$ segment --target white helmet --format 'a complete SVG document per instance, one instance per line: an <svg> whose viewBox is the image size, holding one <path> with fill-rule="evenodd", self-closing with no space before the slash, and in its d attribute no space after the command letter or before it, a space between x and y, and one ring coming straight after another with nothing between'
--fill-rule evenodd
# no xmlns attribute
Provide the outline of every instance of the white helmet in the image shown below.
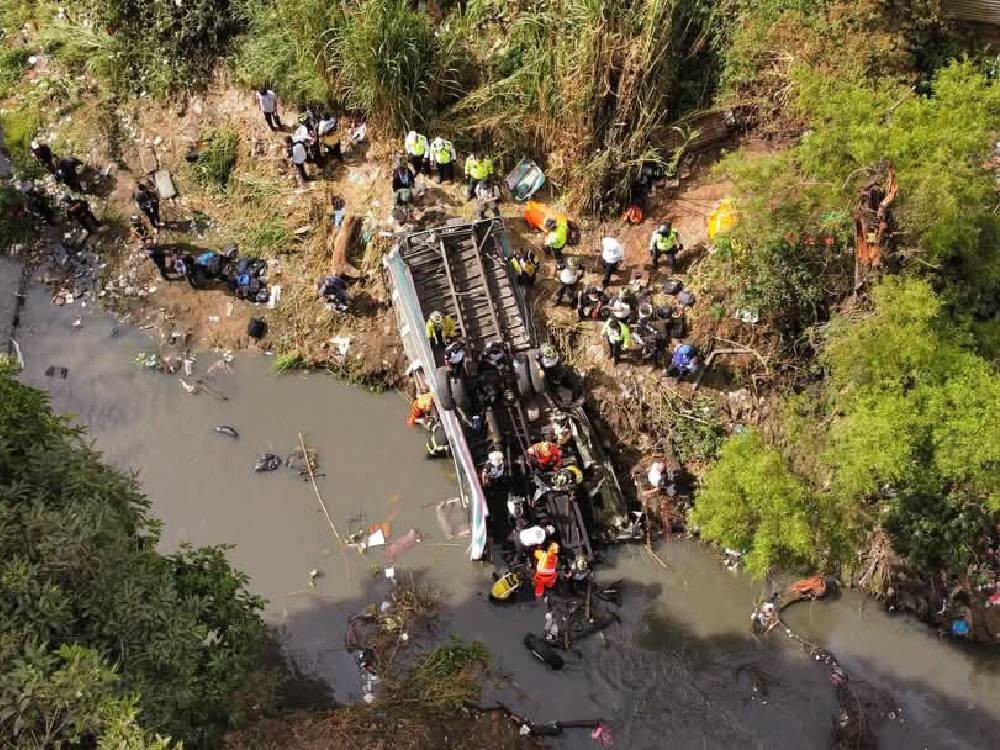
<svg viewBox="0 0 1000 750"><path fill-rule="evenodd" d="M430 321L436 324L443 322L443 314L439 311L433 311L430 316Z"/></svg>
<svg viewBox="0 0 1000 750"><path fill-rule="evenodd" d="M502 452L498 451L493 451L488 454L488 462L495 467L499 467L503 466L504 462L504 456Z"/></svg>
<svg viewBox="0 0 1000 750"><path fill-rule="evenodd" d="M406 138L408 140L414 140L417 138L417 134L415 130L411 130L407 133Z"/></svg>

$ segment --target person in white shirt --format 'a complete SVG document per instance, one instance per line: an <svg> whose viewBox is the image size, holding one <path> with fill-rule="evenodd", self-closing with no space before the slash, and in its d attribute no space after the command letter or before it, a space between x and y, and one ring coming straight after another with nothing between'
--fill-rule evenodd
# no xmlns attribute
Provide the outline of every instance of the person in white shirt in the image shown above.
<svg viewBox="0 0 1000 750"><path fill-rule="evenodd" d="M476 188L476 195L478 206L478 214L480 219L485 219L487 211L491 211L495 217L499 218L501 216L499 205L501 195L499 186L491 176L479 182Z"/></svg>
<svg viewBox="0 0 1000 750"><path fill-rule="evenodd" d="M577 285L582 275L582 271L578 268L576 258L569 258L566 262L559 267L558 276L560 286L556 294L553 302L553 306L559 306L564 298L571 305L575 303Z"/></svg>
<svg viewBox="0 0 1000 750"><path fill-rule="evenodd" d="M312 143L313 138L308 126L304 123L298 126L293 133L292 138L293 142L305 144L307 146Z"/></svg>
<svg viewBox="0 0 1000 750"><path fill-rule="evenodd" d="M288 155L295 167L299 181L303 183L309 180L305 167L305 163L308 157L307 149L302 141L294 141L292 137L286 137L286 147Z"/></svg>
<svg viewBox="0 0 1000 750"><path fill-rule="evenodd" d="M606 288L610 284L611 276L617 272L624 257L624 249L620 242L616 239L611 237L606 237L602 239L602 249L601 256L604 273L602 283L602 288Z"/></svg>
<svg viewBox="0 0 1000 750"><path fill-rule="evenodd" d="M256 95L259 107L270 130L280 130L282 126L277 110L277 97L274 91L264 86L256 93Z"/></svg>

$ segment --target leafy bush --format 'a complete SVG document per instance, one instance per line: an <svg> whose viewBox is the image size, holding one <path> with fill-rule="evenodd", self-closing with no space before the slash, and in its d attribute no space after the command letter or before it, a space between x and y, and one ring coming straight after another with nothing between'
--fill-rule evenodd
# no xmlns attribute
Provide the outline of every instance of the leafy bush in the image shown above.
<svg viewBox="0 0 1000 750"><path fill-rule="evenodd" d="M234 0L79 0L67 0L70 16L80 20L83 27L89 25L108 30L115 44L111 81L118 90L137 94L143 92L158 96L206 82L216 60L227 52L231 41L244 27L242 6Z"/></svg>
<svg viewBox="0 0 1000 750"><path fill-rule="evenodd" d="M9 365L0 367L0 592L0 734L16 747L166 747L151 735L167 734L193 748L214 746L259 682L258 663L266 632L260 616L263 600L246 592L247 577L229 567L223 548L182 549L171 556L157 553L159 523L148 515L149 505L133 478L103 464L82 431L50 411L45 393L16 383Z"/></svg>
<svg viewBox="0 0 1000 750"><path fill-rule="evenodd" d="M730 548L747 551L746 567L756 577L762 577L772 565L782 563L800 564L818 562L815 529L810 514L810 491L789 469L786 460L778 450L769 446L754 431L732 436L723 446L718 460L703 477L695 501L694 519L703 537Z"/></svg>
<svg viewBox="0 0 1000 750"><path fill-rule="evenodd" d="M237 149L239 142L238 132L234 129L221 129L212 133L204 140L204 144L198 153L197 158L192 165L193 172L198 182L204 187L225 188L228 184L237 159Z"/></svg>
<svg viewBox="0 0 1000 750"><path fill-rule="evenodd" d="M802 308L802 289L813 289L804 299L815 306L817 289L825 286L829 298L837 298L851 287L845 263L806 255L803 247L789 248L795 252L776 252L785 238L832 237L843 248L853 239L850 212L860 190L882 161L892 161L900 191L892 209L898 228L892 237L901 255L920 273L936 268L951 284L947 294L965 308L994 288L994 280L1000 271L1000 255L996 251L1000 222L994 211L996 188L994 176L981 166L992 150L992 138L1000 112L1000 84L986 78L969 62L956 62L941 70L933 80L932 96L912 96L905 87L849 80L800 71L798 105L811 127L798 146L778 154L762 155L733 154L719 168L733 180L743 221L732 235L746 250L740 270L759 288L762 281L791 291L766 294L764 303L787 309Z"/></svg>

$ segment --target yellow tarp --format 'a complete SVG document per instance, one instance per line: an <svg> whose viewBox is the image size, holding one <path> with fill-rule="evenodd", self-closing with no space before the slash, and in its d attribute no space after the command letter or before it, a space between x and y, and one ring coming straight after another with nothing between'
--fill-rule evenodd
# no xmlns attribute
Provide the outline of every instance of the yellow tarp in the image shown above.
<svg viewBox="0 0 1000 750"><path fill-rule="evenodd" d="M707 227L709 239L712 241L719 235L725 234L738 224L739 219L734 200L727 198L721 201L712 211L708 216Z"/></svg>

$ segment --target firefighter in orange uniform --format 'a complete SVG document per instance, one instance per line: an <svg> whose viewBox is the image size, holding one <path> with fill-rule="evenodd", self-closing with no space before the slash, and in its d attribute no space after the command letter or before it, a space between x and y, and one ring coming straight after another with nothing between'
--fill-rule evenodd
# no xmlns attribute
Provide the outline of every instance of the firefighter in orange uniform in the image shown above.
<svg viewBox="0 0 1000 750"><path fill-rule="evenodd" d="M417 396L413 401L410 415L407 421L407 425L411 427L418 423L424 424L427 419L432 416L434 405L433 395L430 391Z"/></svg>
<svg viewBox="0 0 1000 750"><path fill-rule="evenodd" d="M551 543L546 551L536 550L534 554L537 561L534 577L535 591L535 598L541 598L547 590L555 585L557 578L557 572L559 545L555 543Z"/></svg>
<svg viewBox="0 0 1000 750"><path fill-rule="evenodd" d="M539 471L548 472L554 472L559 470L562 465L562 453L560 448L556 444L549 441L541 441L531 446L527 452L527 456L532 465L536 467Z"/></svg>

